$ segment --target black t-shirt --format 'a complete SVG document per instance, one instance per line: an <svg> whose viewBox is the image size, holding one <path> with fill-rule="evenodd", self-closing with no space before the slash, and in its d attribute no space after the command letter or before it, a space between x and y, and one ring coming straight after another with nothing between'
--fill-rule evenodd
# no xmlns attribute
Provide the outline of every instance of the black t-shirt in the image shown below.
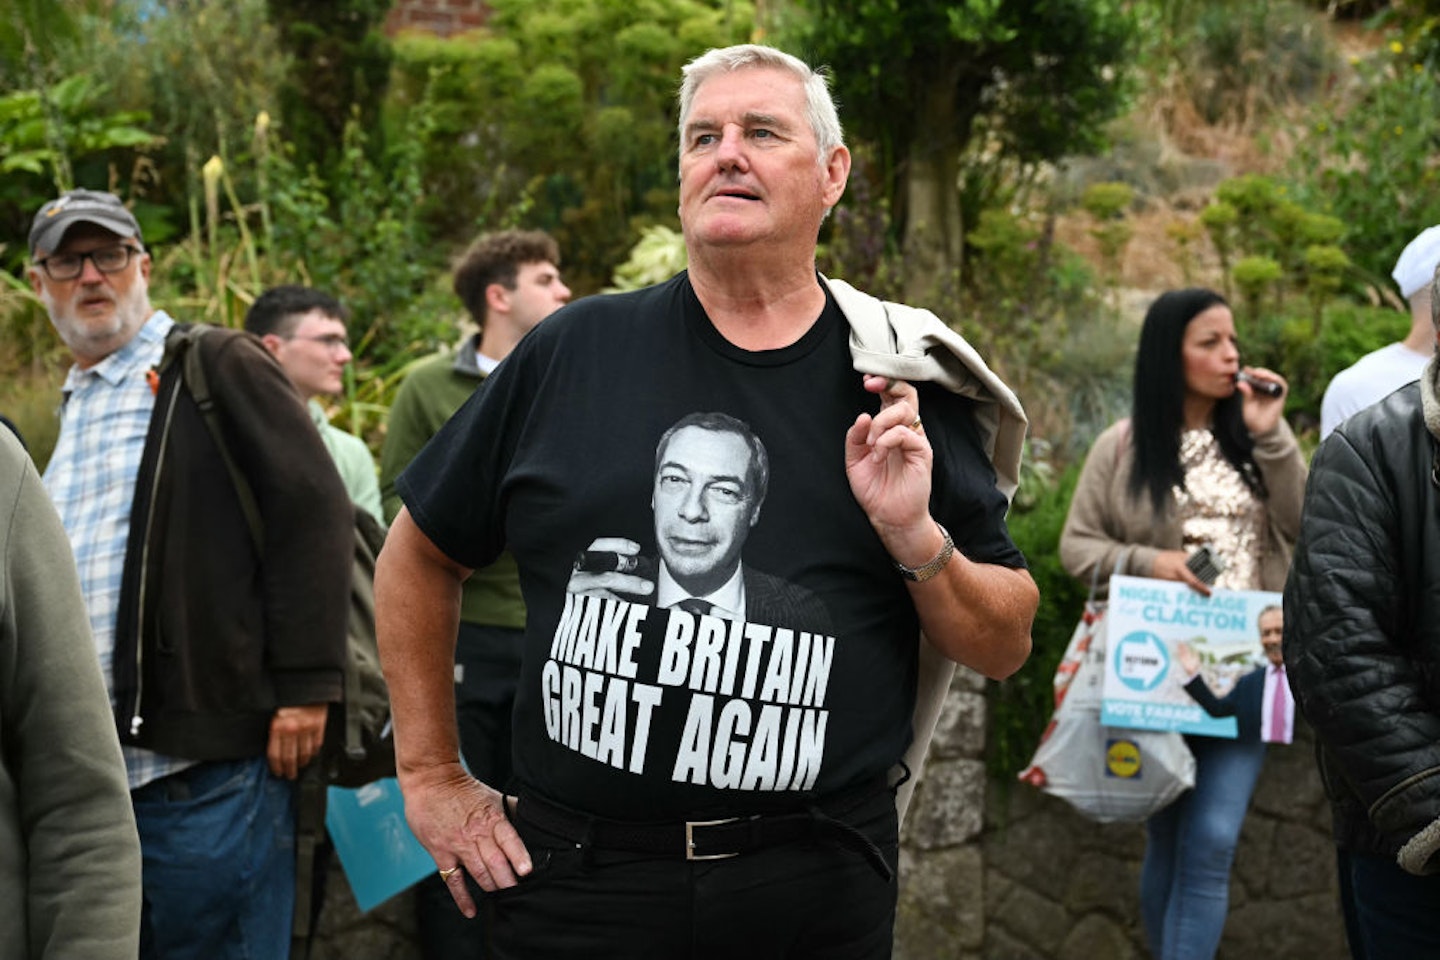
<svg viewBox="0 0 1440 960"><path fill-rule="evenodd" d="M515 769L520 782L556 801L606 817L632 820L694 818L792 806L798 793L823 795L888 771L908 745L915 686L918 621L904 583L849 489L844 469L844 435L859 412L879 409L850 362L847 323L832 299L802 339L783 349L753 352L736 348L715 331L684 275L636 293L583 299L556 313L529 334L396 481L415 522L448 556L469 567L484 566L508 547L517 559L528 616L525 658L515 707ZM968 558L1017 567L1025 563L1003 524L1006 504L978 440L968 400L922 384L920 403L935 456L931 510ZM620 538L640 545L636 575L657 584L657 592L600 597L567 592L579 555L600 538ZM669 605L660 591L682 585L686 569L738 548L740 567L695 613ZM675 433L659 463L656 448L668 429L697 414L711 415ZM759 441L744 440L714 424L739 420Z"/></svg>

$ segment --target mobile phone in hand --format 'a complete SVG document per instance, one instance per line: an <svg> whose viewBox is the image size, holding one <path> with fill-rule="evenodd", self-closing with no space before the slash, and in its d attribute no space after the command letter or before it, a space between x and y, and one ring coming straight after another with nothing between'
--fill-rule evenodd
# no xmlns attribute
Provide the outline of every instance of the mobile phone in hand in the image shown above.
<svg viewBox="0 0 1440 960"><path fill-rule="evenodd" d="M1205 544L1198 548L1187 557L1186 565L1200 580L1208 586L1213 585L1227 565L1223 557L1216 553L1210 544Z"/></svg>

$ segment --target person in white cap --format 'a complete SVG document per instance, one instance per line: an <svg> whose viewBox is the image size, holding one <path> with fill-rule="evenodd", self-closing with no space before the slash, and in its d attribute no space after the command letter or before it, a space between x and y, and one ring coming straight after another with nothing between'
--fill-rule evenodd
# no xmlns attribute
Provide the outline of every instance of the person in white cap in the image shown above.
<svg viewBox="0 0 1440 960"><path fill-rule="evenodd" d="M1324 394L1321 407L1321 439L1327 436L1347 417L1377 402L1399 387L1417 379L1435 351L1434 330L1431 323L1431 281L1440 258L1440 225L1428 227L1408 244L1401 253L1391 274L1409 305L1412 324L1404 340L1389 344L1366 355L1333 377Z"/></svg>

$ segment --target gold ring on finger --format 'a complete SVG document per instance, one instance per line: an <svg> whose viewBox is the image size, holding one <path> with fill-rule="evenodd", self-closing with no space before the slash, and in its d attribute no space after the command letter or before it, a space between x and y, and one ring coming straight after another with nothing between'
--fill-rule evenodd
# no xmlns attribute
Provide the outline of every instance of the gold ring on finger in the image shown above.
<svg viewBox="0 0 1440 960"><path fill-rule="evenodd" d="M458 865L451 868L439 870L439 874L443 881L447 881L456 873L460 870L460 866Z"/></svg>
<svg viewBox="0 0 1440 960"><path fill-rule="evenodd" d="M923 432L923 426L921 418L917 416L909 425L909 428L917 432Z"/></svg>

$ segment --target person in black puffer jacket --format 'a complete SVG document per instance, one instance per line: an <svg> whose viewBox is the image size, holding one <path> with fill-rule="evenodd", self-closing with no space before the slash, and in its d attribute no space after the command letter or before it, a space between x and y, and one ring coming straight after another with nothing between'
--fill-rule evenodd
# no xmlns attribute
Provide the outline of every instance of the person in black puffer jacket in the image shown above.
<svg viewBox="0 0 1440 960"><path fill-rule="evenodd" d="M1440 368L1433 357L1420 378L1345 421L1320 447L1312 463L1300 534L1284 596L1284 657L1297 705L1318 735L1317 757L1332 808L1339 859L1341 897L1352 953L1356 958L1440 957L1440 635L1440 391Z"/></svg>

